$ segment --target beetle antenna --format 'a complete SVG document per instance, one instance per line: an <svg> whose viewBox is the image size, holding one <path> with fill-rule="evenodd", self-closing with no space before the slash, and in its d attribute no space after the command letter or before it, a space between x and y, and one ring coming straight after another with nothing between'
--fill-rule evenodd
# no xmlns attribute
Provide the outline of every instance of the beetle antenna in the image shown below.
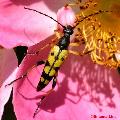
<svg viewBox="0 0 120 120"><path fill-rule="evenodd" d="M74 28L79 25L79 23L92 16L98 15L99 14L108 12L112 12L113 11L108 11L100 10L96 12L91 14L84 17L82 17L84 18L78 21L76 22L78 22L74 27Z"/></svg>
<svg viewBox="0 0 120 120"><path fill-rule="evenodd" d="M64 26L59 22L52 17L46 14L41 12L34 9L28 8L29 7L24 7L24 9L32 10L33 11L43 15L47 17L48 17L56 22L60 25L65 29L65 26Z"/></svg>

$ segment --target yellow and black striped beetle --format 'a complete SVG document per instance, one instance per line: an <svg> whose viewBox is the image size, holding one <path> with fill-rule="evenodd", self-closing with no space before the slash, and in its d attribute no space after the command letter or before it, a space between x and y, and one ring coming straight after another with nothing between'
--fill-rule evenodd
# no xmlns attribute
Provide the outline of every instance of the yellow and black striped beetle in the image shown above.
<svg viewBox="0 0 120 120"><path fill-rule="evenodd" d="M36 10L24 7L25 9L32 10L39 13L51 18L52 19L55 21L63 27L63 33L64 35L59 39L57 44L54 45L52 49L51 49L49 54L48 57L47 62L46 60L45 64L42 74L40 78L40 80L37 86L37 91L40 91L47 86L50 81L53 80L52 87L53 90L56 85L56 77L59 69L68 55L68 49L70 42L70 37L73 33L73 29L75 28L69 25L67 26L66 27L62 25L62 24L55 20L51 17L47 15ZM35 112L34 114L34 118L36 114L39 107L39 104L38 107ZM41 61L36 64L39 65L43 63L45 63ZM40 99L42 100L46 97L44 96Z"/></svg>

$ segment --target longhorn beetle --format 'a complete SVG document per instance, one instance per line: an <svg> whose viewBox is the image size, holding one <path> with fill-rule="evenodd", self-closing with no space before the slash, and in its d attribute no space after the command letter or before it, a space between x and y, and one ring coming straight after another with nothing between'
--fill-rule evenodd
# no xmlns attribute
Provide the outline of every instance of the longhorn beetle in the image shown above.
<svg viewBox="0 0 120 120"><path fill-rule="evenodd" d="M54 90L54 88L56 85L56 78L58 71L60 67L63 63L66 58L67 58L68 54L68 47L70 43L70 37L73 33L73 29L75 28L69 25L65 27L66 26L64 26L60 23L51 17L47 15L36 10L24 7L25 9L32 10L39 13L44 15L52 19L63 27L63 31L64 35L59 39L57 44L55 45L54 45L49 54L48 57L47 62L46 60L45 64L40 80L37 86L37 91L39 91L46 87L51 80L53 80L52 87L51 91L53 88ZM39 104L35 112L33 117L35 117L40 106L40 104ZM41 102L45 97L44 95L41 99ZM40 63L42 62L38 62L38 65L42 64Z"/></svg>
<svg viewBox="0 0 120 120"><path fill-rule="evenodd" d="M42 61L37 62L37 66L42 64L46 64L45 65L43 69L42 76L41 74L40 80L37 86L37 91L40 91L47 86L50 81L53 80L52 87L52 89L47 92L48 94L53 90L56 85L56 79L58 71L63 63L67 57L69 53L68 48L70 44L70 36L75 32L73 31L76 26L85 19L94 15L98 14L102 12L109 12L107 11L101 11L101 10L93 14L91 14L87 16L85 16L82 20L78 21L78 23L73 27L69 25L65 26L64 26L56 20L50 16L34 9L29 8L25 7L23 8L26 9L34 11L43 15L47 17L48 17L56 22L63 27L63 36L57 41L59 42L55 44L50 51L49 55L48 56L48 60L47 58L46 62ZM42 101L45 99L46 95L43 95L41 99L34 113L33 117L35 117L38 112L39 109ZM9 84L8 85L12 84L13 82L26 76L26 74L21 77L15 80ZM88 54L92 50L88 51L82 54Z"/></svg>

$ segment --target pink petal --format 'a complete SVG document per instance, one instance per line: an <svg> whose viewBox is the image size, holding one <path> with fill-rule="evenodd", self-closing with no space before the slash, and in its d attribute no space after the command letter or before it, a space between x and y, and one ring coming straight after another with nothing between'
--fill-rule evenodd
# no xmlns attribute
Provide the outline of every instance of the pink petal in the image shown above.
<svg viewBox="0 0 120 120"><path fill-rule="evenodd" d="M57 19L61 24L65 26L69 25L74 26L76 19L76 17L74 12L71 7L67 6L66 7L62 7L62 8L58 10L57 15ZM58 29L60 27L61 29L61 26L58 25Z"/></svg>
<svg viewBox="0 0 120 120"><path fill-rule="evenodd" d="M1 118L4 110L4 106L8 100L9 99L12 88L12 85L6 87L4 86L8 84L12 81L11 80L15 79L15 77L17 70L16 71L17 63L17 59L15 54L13 50L0 49L0 61L1 59L0 64L0 120Z"/></svg>
<svg viewBox="0 0 120 120"><path fill-rule="evenodd" d="M36 115L35 120L40 120L38 119L45 120L88 120L92 119L93 115L96 115L97 117L102 116L107 116L111 115L117 119L120 118L119 111L120 111L119 94L120 89L119 88L120 84L119 79L119 75L116 70L110 70L106 68L102 67L99 66L92 63L86 55L86 57L82 57L70 55L63 65L60 70L57 78L58 82L59 83L55 89L56 90L49 95L48 95L41 105L41 109L39 113ZM26 77L24 80L22 79L16 82L14 86L13 102L15 113L17 117L17 120L27 120L25 119L33 120L33 115L37 106L37 104L40 100L41 95L44 94L45 90L50 89L51 85L51 84L43 91L37 92L36 91L35 87L37 86L43 67L44 66L39 66L37 69L35 68L30 71L28 75L28 80ZM48 49L44 51L40 52L39 56L30 56L24 59L23 62L20 67L20 72L18 76L24 72L38 60L36 59L43 57L44 60L47 57L42 55L46 54L46 53ZM39 45L35 46L33 47L35 48L30 51L40 48Z"/></svg>
<svg viewBox="0 0 120 120"><path fill-rule="evenodd" d="M12 0L4 0L0 1L0 21L3 21L1 22L0 23L0 45L7 48L11 48L19 45L30 46L41 41L45 39L53 34L56 26L56 22L45 16L39 14L32 11L26 10L25 11L24 6L28 6L29 7L37 10L47 14L51 16L56 19L56 14L55 14L59 7L64 5L64 1L60 0L62 1L55 0L57 1L51 1L53 2L46 0L42 1L42 0L39 2L35 1L30 1ZM53 6L57 3L59 5L55 6Z"/></svg>

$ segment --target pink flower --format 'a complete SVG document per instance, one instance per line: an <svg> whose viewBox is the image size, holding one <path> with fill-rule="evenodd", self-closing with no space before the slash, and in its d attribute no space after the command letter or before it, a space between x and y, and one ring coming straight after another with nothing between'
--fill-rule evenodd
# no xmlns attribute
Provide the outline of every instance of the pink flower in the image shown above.
<svg viewBox="0 0 120 120"><path fill-rule="evenodd" d="M55 91L48 95L41 105L39 112L34 119L37 120L89 120L95 117L99 120L101 116L110 117L114 119L120 118L119 111L120 111L119 94L120 89L119 88L120 85L118 73L114 70L110 70L106 68L93 64L89 59L89 56L82 57L76 56L71 54L65 62L59 71L57 78L58 84L55 88ZM14 85L13 90L13 101L14 109L17 119L18 120L33 120L33 115L36 109L37 104L40 100L41 96L46 93L47 90L51 88L51 83L43 90L39 92L36 92L36 87L39 81L41 73L43 69L43 65L30 69L38 60L43 60L47 59L47 57L50 47L48 47L40 52L39 55L27 55L21 64L17 73L17 77L24 75L28 71L27 77L23 79L18 80ZM28 39L25 34L19 34L19 31L17 32L18 34L15 33L14 41L19 38L18 43L9 42L11 44L7 46L8 48L13 46L20 45L27 45L29 46L35 43L40 42L40 43L33 46L29 48L28 52L33 53L39 50L43 46L48 43L54 38L53 34L55 29L56 23L52 20L46 17L30 11L21 10L23 4L26 5L25 3L16 2L17 5L13 5L13 8L17 6L21 12L19 16L19 23L21 23L20 21L22 18L23 30L25 25L23 21L27 21L28 27L27 25L28 30L25 30L28 35L29 39ZM52 14L51 11L59 8L61 1L58 4L58 0L50 3L46 0L47 1L40 1L40 3L34 3L32 7L45 13L55 18L55 14ZM2 46L6 46L6 42L2 41ZM20 41L19 41L20 39L23 40L23 37L25 41ZM15 26L14 29L19 30ZM33 42L30 40L36 40ZM23 15L26 17L21 17ZM43 22L41 20L44 18ZM20 31L24 31L20 29ZM10 7L12 6L7 6ZM15 32L10 32L13 33Z"/></svg>
<svg viewBox="0 0 120 120"><path fill-rule="evenodd" d="M17 71L17 59L15 54L13 50L0 49L0 120L1 118L3 113L4 107L10 96L10 95L12 88L13 85L6 87L4 86L7 84L11 81L17 77L15 76Z"/></svg>

